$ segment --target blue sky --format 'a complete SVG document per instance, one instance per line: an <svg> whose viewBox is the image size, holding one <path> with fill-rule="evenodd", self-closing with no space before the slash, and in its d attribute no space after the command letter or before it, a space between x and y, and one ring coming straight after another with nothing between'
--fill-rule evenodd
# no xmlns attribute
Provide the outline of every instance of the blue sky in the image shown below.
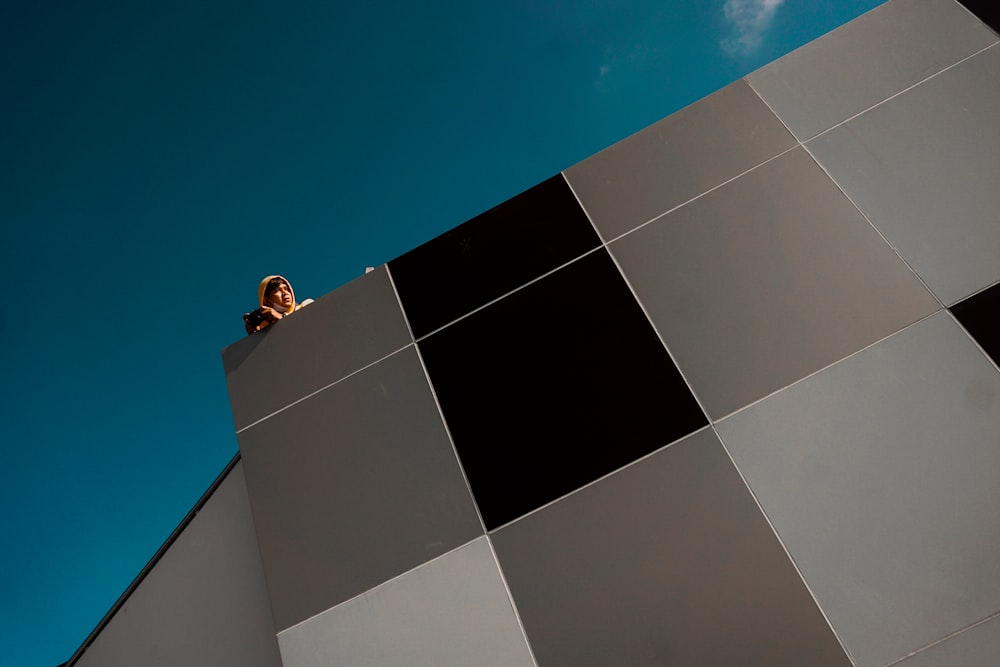
<svg viewBox="0 0 1000 667"><path fill-rule="evenodd" d="M880 0L510 0L504 2L358 3L178 0L168 3L38 1L0 3L0 258L9 278L0 319L4 379L0 409L0 506L5 517L0 563L0 663L29 667L52 667L68 659L237 450L220 357L220 350L243 335L240 314L253 307L260 276L279 272L290 278L299 297L319 296L423 242L880 4Z"/></svg>

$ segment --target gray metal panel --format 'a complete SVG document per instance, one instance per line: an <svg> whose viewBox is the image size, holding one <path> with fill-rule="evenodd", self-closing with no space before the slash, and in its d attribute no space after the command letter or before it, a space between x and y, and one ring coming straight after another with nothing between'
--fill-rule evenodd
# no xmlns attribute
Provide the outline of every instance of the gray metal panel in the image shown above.
<svg viewBox="0 0 1000 667"><path fill-rule="evenodd" d="M306 395L342 378L346 375L399 349L412 341L385 267L381 266L317 300L312 304L295 313L287 320L240 340L223 351L223 359L236 428L240 429Z"/></svg>
<svg viewBox="0 0 1000 667"><path fill-rule="evenodd" d="M899 663L897 667L995 667L1000 661L1000 618L995 616L990 620L979 624L928 648L913 656Z"/></svg>
<svg viewBox="0 0 1000 667"><path fill-rule="evenodd" d="M483 538L443 556L341 605L281 633L279 639L284 667L384 667L388 666L427 667L534 667L534 663L515 614L487 539Z"/></svg>
<svg viewBox="0 0 1000 667"><path fill-rule="evenodd" d="M483 530L415 349L411 346L239 434L239 440L277 629L284 629L483 534Z"/></svg>
<svg viewBox="0 0 1000 667"><path fill-rule="evenodd" d="M794 139L745 82L738 81L566 170L565 176L606 241L614 238L795 145Z"/></svg>
<svg viewBox="0 0 1000 667"><path fill-rule="evenodd" d="M884 665L1000 609L1000 524L997 520L1000 490L1000 374L945 310L717 424L720 435L830 621L861 667Z"/></svg>
<svg viewBox="0 0 1000 667"><path fill-rule="evenodd" d="M1000 44L964 62L807 144L809 149L947 306L1000 279Z"/></svg>
<svg viewBox="0 0 1000 667"><path fill-rule="evenodd" d="M939 306L914 275L801 147L788 153L609 245L610 249L691 386L713 418L719 418L793 382L935 311Z"/></svg>
<svg viewBox="0 0 1000 667"><path fill-rule="evenodd" d="M749 75L747 79L800 140L806 140L998 40L993 33L954 0L893 0Z"/></svg>
<svg viewBox="0 0 1000 667"><path fill-rule="evenodd" d="M849 667L850 663L712 430L707 428L503 528L492 536L497 555L539 664L579 667L691 665L766 665L770 667L836 666Z"/></svg>
<svg viewBox="0 0 1000 667"><path fill-rule="evenodd" d="M78 667L197 667L282 667L249 506L242 465L238 464L77 662Z"/></svg>

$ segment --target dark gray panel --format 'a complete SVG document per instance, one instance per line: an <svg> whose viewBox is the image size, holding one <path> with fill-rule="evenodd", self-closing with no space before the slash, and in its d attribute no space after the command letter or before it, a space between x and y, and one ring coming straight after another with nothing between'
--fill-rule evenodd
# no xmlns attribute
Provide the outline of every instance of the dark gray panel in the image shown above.
<svg viewBox="0 0 1000 667"><path fill-rule="evenodd" d="M713 418L718 418L793 382L929 314L939 307L920 282L802 148L792 151L609 245L610 249L698 397Z"/></svg>
<svg viewBox="0 0 1000 667"><path fill-rule="evenodd" d="M738 81L568 169L564 174L593 221L605 239L612 239L729 179L794 145L794 139L747 85Z"/></svg>
<svg viewBox="0 0 1000 667"><path fill-rule="evenodd" d="M961 3L981 20L988 25L995 31L1000 31L1000 9L995 0L961 0Z"/></svg>
<svg viewBox="0 0 1000 667"><path fill-rule="evenodd" d="M1000 104L1000 45L968 60L807 144L809 149L947 306L1000 279Z"/></svg>
<svg viewBox="0 0 1000 667"><path fill-rule="evenodd" d="M953 0L893 0L749 75L747 79L799 139L806 140L995 42L996 36Z"/></svg>
<svg viewBox="0 0 1000 667"><path fill-rule="evenodd" d="M385 584L282 633L279 637L284 667L326 667L330 665L349 667L423 666L430 667L534 667L534 663L486 537L410 571Z"/></svg>
<svg viewBox="0 0 1000 667"><path fill-rule="evenodd" d="M414 336L418 338L560 266L599 246L598 235L562 175L556 175L467 222L389 262L391 274Z"/></svg>
<svg viewBox="0 0 1000 667"><path fill-rule="evenodd" d="M963 327L976 341L998 366L1000 366L1000 282L955 305L950 310Z"/></svg>
<svg viewBox="0 0 1000 667"><path fill-rule="evenodd" d="M833 626L860 667L884 665L1000 609L1000 524L997 520L1000 490L1000 375L945 310L717 424L720 435Z"/></svg>
<svg viewBox="0 0 1000 667"><path fill-rule="evenodd" d="M692 665L845 666L851 665L712 430L707 428L584 489L498 530L493 536L497 555L539 665L578 667Z"/></svg>
<svg viewBox="0 0 1000 667"><path fill-rule="evenodd" d="M238 341L223 351L223 359L236 428L240 429L378 359L412 342L385 267L381 266L317 300L285 321Z"/></svg>
<svg viewBox="0 0 1000 667"><path fill-rule="evenodd" d="M995 617L929 648L899 663L897 667L996 667L1000 653L1000 618Z"/></svg>
<svg viewBox="0 0 1000 667"><path fill-rule="evenodd" d="M282 667L249 506L242 465L237 465L77 662L77 667L176 667L180 665L211 665L215 667Z"/></svg>
<svg viewBox="0 0 1000 667"><path fill-rule="evenodd" d="M468 541L484 532L414 348L410 347L238 434L277 628L284 629Z"/></svg>
<svg viewBox="0 0 1000 667"><path fill-rule="evenodd" d="M708 421L607 252L602 248L420 341L418 345L486 527L493 529L576 489L704 426Z"/></svg>

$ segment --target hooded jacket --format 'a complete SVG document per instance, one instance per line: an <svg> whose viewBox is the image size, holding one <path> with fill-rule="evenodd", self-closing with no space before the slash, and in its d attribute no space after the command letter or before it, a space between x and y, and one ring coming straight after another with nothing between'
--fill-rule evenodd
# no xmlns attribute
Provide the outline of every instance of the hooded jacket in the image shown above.
<svg viewBox="0 0 1000 667"><path fill-rule="evenodd" d="M261 307L268 305L276 310L285 314L296 311L305 306L313 302L313 299L307 299L300 303L295 300L294 291L289 281L282 276L278 275L269 275L264 278L259 285L258 290L258 302ZM286 312L284 308L278 304L265 304L265 291L268 283L274 279L279 279L283 281L291 293L293 303L291 309Z"/></svg>
<svg viewBox="0 0 1000 667"><path fill-rule="evenodd" d="M268 275L260 283L258 287L258 302L261 307L267 306L285 315L298 310L312 303L314 299L306 299L300 303L295 300L294 291L289 281L282 276L278 275ZM284 282L292 296L292 304L291 308L287 309L279 304L271 303L266 301L265 293L268 283L275 279L279 279ZM266 328L267 324L259 325L255 329L255 324L251 317L252 314L248 313L243 318L246 325L247 333L253 333L259 329Z"/></svg>

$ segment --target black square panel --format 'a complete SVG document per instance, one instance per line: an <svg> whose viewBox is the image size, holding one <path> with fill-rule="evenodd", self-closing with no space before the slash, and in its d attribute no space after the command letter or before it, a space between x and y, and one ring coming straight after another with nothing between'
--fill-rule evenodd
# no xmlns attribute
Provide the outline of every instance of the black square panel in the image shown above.
<svg viewBox="0 0 1000 667"><path fill-rule="evenodd" d="M557 175L390 262L389 268L414 335L418 338L598 246L600 241L592 225L562 176Z"/></svg>
<svg viewBox="0 0 1000 667"><path fill-rule="evenodd" d="M606 251L601 249L418 342L452 436L487 528L493 529L692 432L706 423L706 418Z"/></svg>
<svg viewBox="0 0 1000 667"><path fill-rule="evenodd" d="M1000 4L995 0L961 0L961 3L971 12L995 31L1000 33Z"/></svg>
<svg viewBox="0 0 1000 667"><path fill-rule="evenodd" d="M963 326L986 352L996 364L1000 365L1000 283L999 283L952 306L950 310Z"/></svg>
<svg viewBox="0 0 1000 667"><path fill-rule="evenodd" d="M538 664L579 667L744 666L781 667L848 667L852 665L711 428L703 430L493 533L492 542Z"/></svg>

